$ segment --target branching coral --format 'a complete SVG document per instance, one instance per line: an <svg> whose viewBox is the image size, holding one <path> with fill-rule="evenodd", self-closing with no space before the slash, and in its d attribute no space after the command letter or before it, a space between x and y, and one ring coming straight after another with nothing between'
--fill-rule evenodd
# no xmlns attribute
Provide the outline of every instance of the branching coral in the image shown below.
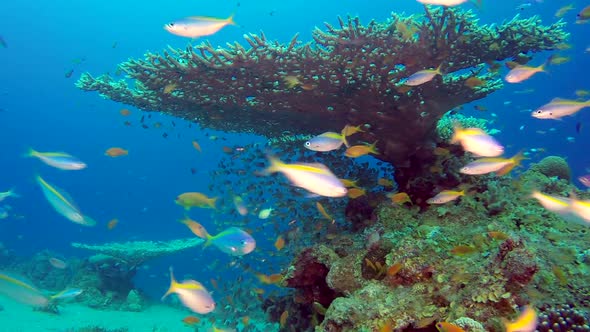
<svg viewBox="0 0 590 332"><path fill-rule="evenodd" d="M544 27L537 17L523 20L516 18L501 25L479 25L473 12L452 8L425 7L425 15L406 17L396 14L384 23L372 21L364 26L357 17L339 18L337 26L325 23L325 30L313 30L313 42L300 44L296 34L287 45L269 40L264 33L244 35L247 47L235 42L216 48L208 42L182 49L170 48L160 54L147 53L142 60L131 59L119 66L133 82L132 88L124 80L116 81L107 74L96 78L86 73L76 82L79 88L89 91L98 91L103 97L133 105L146 110L155 110L198 122L203 126L228 131L250 131L270 137L277 137L287 128L296 134L341 129L346 123L367 124L370 129L358 137L366 141L378 140L379 158L404 166L403 162L420 150L431 150L429 143L434 137L436 124L443 114L454 107L483 97L502 87L501 81L492 72L483 72L486 63L516 56L522 52L535 52L550 49L567 38L563 21ZM402 80L417 71L441 65L446 74L432 82L410 90L402 86ZM480 78L485 84L472 88L464 83L470 77ZM300 84L285 84L283 79L288 76L295 77ZM472 70L463 74L451 74L466 69Z"/></svg>

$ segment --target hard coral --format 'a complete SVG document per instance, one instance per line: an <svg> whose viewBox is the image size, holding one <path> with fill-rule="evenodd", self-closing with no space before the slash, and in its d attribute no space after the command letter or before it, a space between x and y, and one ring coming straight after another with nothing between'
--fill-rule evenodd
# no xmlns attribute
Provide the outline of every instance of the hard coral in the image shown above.
<svg viewBox="0 0 590 332"><path fill-rule="evenodd" d="M531 165L530 169L539 172L544 175L548 177L556 177L560 179L563 179L569 182L571 179L571 170L567 162L564 158L557 156L548 156L543 159L538 163Z"/></svg>
<svg viewBox="0 0 590 332"><path fill-rule="evenodd" d="M562 331L581 332L585 332L590 331L590 321L588 317L588 313L583 312L570 305L561 305L563 306L551 307L542 307L538 316L539 323L537 327L537 331L542 332L558 332Z"/></svg>

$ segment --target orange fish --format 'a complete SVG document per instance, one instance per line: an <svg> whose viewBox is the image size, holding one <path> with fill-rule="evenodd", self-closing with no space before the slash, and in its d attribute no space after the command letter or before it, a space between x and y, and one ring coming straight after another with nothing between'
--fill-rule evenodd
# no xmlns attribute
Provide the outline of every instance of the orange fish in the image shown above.
<svg viewBox="0 0 590 332"><path fill-rule="evenodd" d="M375 154L379 154L379 153L376 148L377 141L376 140L373 144L367 145L357 145L349 147L345 152L345 156L352 158L355 158L367 155L370 153Z"/></svg>
<svg viewBox="0 0 590 332"><path fill-rule="evenodd" d="M437 156L447 156L451 153L450 152L448 149L440 147L436 147L433 151L433 153Z"/></svg>
<svg viewBox="0 0 590 332"><path fill-rule="evenodd" d="M105 151L105 155L112 157L116 157L128 155L128 150L118 147L111 147Z"/></svg>
<svg viewBox="0 0 590 332"><path fill-rule="evenodd" d="M181 321L187 325L191 326L196 324L200 322L200 318L199 318L195 316L187 316Z"/></svg>
<svg viewBox="0 0 590 332"><path fill-rule="evenodd" d="M179 221L184 224L197 236L201 238L206 239L209 234L208 233L204 227L199 223L185 216L185 218L180 220Z"/></svg>
<svg viewBox="0 0 590 332"><path fill-rule="evenodd" d="M177 86L177 84L167 84L164 88L163 90L164 94L169 94L175 90Z"/></svg>
<svg viewBox="0 0 590 332"><path fill-rule="evenodd" d="M471 77L467 79L464 84L468 87L473 89L473 88L485 85L485 81L480 79L476 77Z"/></svg>
<svg viewBox="0 0 590 332"><path fill-rule="evenodd" d="M197 150L197 151L202 152L202 150L198 142L194 140L192 142L193 147Z"/></svg>
<svg viewBox="0 0 590 332"><path fill-rule="evenodd" d="M120 112L121 115L124 116L129 116L131 113L131 111L127 109L121 109Z"/></svg>
<svg viewBox="0 0 590 332"><path fill-rule="evenodd" d="M341 134L344 136L350 136L356 133L360 132L364 132L365 131L361 129L362 125L355 126L347 125L342 129Z"/></svg>
<svg viewBox="0 0 590 332"><path fill-rule="evenodd" d="M408 194L404 192L399 192L401 193L392 194L394 195L389 196L391 200L394 204L398 204L401 205L405 203L408 203L413 204Z"/></svg>
<svg viewBox="0 0 590 332"><path fill-rule="evenodd" d="M383 178L379 178L377 184L378 182L378 185L386 187L393 187L393 181L388 179Z"/></svg>
<svg viewBox="0 0 590 332"><path fill-rule="evenodd" d="M280 324L281 328L285 327L287 320L289 315L288 310L286 310L281 314L280 319Z"/></svg>
<svg viewBox="0 0 590 332"><path fill-rule="evenodd" d="M274 244L275 248L279 251L283 249L285 245L285 241L283 237L282 236L278 236Z"/></svg>
<svg viewBox="0 0 590 332"><path fill-rule="evenodd" d="M216 280L212 278L211 277L210 281L212 285L215 289L219 289L218 286L218 284Z"/></svg>
<svg viewBox="0 0 590 332"><path fill-rule="evenodd" d="M329 215L321 203L317 202L316 201L316 206L321 215L327 219L328 220L333 220L332 216Z"/></svg>
<svg viewBox="0 0 590 332"><path fill-rule="evenodd" d="M366 192L364 189L358 188L350 188L347 194L349 198L354 199L355 199L362 196L366 194Z"/></svg>
<svg viewBox="0 0 590 332"><path fill-rule="evenodd" d="M265 290L261 288L254 288L253 290L256 294L260 294L261 295L265 293Z"/></svg>
<svg viewBox="0 0 590 332"><path fill-rule="evenodd" d="M465 332L464 329L461 328L456 325L446 322L440 322L436 324L436 328L441 332Z"/></svg>
<svg viewBox="0 0 590 332"><path fill-rule="evenodd" d="M277 284L281 282L283 277L281 274L273 274L269 276L270 275L260 274L256 274L256 276L259 280L261 282L264 284Z"/></svg>
<svg viewBox="0 0 590 332"><path fill-rule="evenodd" d="M242 323L245 325L243 326L248 326L250 321L250 317L249 316L245 316L243 317L242 318Z"/></svg>
<svg viewBox="0 0 590 332"><path fill-rule="evenodd" d="M452 254L461 256L476 253L478 252L478 249L476 247L464 245L458 245L460 246L455 246L451 251Z"/></svg>
<svg viewBox="0 0 590 332"><path fill-rule="evenodd" d="M508 235L502 232L498 231L489 231L488 234L492 239L499 240L506 240L510 237Z"/></svg>
<svg viewBox="0 0 590 332"><path fill-rule="evenodd" d="M379 332L393 332L393 328L391 322L387 322L389 323L386 323L380 327Z"/></svg>
<svg viewBox="0 0 590 332"><path fill-rule="evenodd" d="M387 275L389 276L393 276L397 274L402 268L403 267L402 263L400 263L398 262L391 266L387 269Z"/></svg>
<svg viewBox="0 0 590 332"><path fill-rule="evenodd" d="M117 225L119 221L116 218L111 220L107 223L107 228L110 230L114 229Z"/></svg>
<svg viewBox="0 0 590 332"><path fill-rule="evenodd" d="M232 148L227 146L223 146L222 148L223 152L227 154L231 154L233 153L233 149Z"/></svg>

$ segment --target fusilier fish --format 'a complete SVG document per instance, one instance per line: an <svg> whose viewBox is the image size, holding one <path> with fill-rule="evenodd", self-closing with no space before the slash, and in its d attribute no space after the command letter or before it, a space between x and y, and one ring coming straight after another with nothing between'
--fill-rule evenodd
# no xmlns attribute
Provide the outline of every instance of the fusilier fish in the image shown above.
<svg viewBox="0 0 590 332"><path fill-rule="evenodd" d="M481 175L490 173L495 172L497 176L502 176L509 173L513 168L519 165L523 159L525 159L523 155L520 153L510 158L481 158L477 159L460 169L460 173L470 175Z"/></svg>
<svg viewBox="0 0 590 332"><path fill-rule="evenodd" d="M523 65L519 65L510 70L508 74L505 76L505 80L509 83L519 83L524 81L530 78L536 73L541 72L545 72L545 63L537 67L532 67Z"/></svg>
<svg viewBox="0 0 590 332"><path fill-rule="evenodd" d="M270 165L265 171L266 174L281 172L290 180L293 185L303 188L315 194L328 197L342 197L346 195L348 191L342 183L325 165L318 163L301 163L287 164L274 157L269 157Z"/></svg>
<svg viewBox="0 0 590 332"><path fill-rule="evenodd" d="M71 197L64 191L55 186L48 183L44 179L37 175L36 180L41 188L46 199L57 212L72 222L84 225L88 222L87 221Z"/></svg>
<svg viewBox="0 0 590 332"><path fill-rule="evenodd" d="M497 141L483 130L479 128L463 128L456 126L455 130L450 142L452 144L461 144L464 150L465 151L470 152L477 156L486 157L496 157L502 155L504 151L504 147Z"/></svg>
<svg viewBox="0 0 590 332"><path fill-rule="evenodd" d="M227 25L236 25L233 19L233 14L231 16L225 19L221 19L212 17L198 16L188 17L169 23L164 26L165 30L173 34L184 37L195 38L212 35L214 34Z"/></svg>
<svg viewBox="0 0 590 332"><path fill-rule="evenodd" d="M348 145L345 136L341 134L333 132L326 132L322 134L317 136L305 142L304 146L308 149L314 151L322 152L326 152L336 150L340 148L344 144Z"/></svg>
<svg viewBox="0 0 590 332"><path fill-rule="evenodd" d="M441 70L442 63L436 69L432 69L422 70L415 73L408 77L404 83L405 85L410 86L418 86L422 84L426 83L430 81L437 75L442 75Z"/></svg>
<svg viewBox="0 0 590 332"><path fill-rule="evenodd" d="M542 106L536 110L531 113L532 117L539 119L560 119L566 116L570 116L576 113L582 109L586 107L590 107L590 100L583 102L578 102L580 101L562 99L558 98L554 98L551 102Z"/></svg>
<svg viewBox="0 0 590 332"><path fill-rule="evenodd" d="M162 296L161 300L163 300L169 295L173 293L177 295L183 305L195 313L204 314L212 312L215 308L215 303L209 292L207 290L202 284L194 280L186 280L179 282L175 279L172 267L170 267L170 286L167 292Z"/></svg>
<svg viewBox="0 0 590 332"><path fill-rule="evenodd" d="M426 201L429 204L444 204L455 200L460 197L465 195L464 190L459 191L445 190L438 193L438 194L431 198Z"/></svg>
<svg viewBox="0 0 590 332"><path fill-rule="evenodd" d="M46 164L53 167L63 170L80 170L86 168L87 166L86 164L77 158L69 154L62 152L40 152L30 148L26 155L28 157L33 157L37 158Z"/></svg>

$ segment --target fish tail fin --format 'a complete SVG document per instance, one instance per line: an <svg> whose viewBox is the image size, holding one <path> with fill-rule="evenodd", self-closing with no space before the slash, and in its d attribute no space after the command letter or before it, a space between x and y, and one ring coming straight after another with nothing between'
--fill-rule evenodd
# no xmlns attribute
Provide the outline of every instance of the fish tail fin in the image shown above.
<svg viewBox="0 0 590 332"><path fill-rule="evenodd" d="M170 279L170 286L166 293L161 297L161 300L163 300L169 295L175 292L176 288L177 282L174 276L172 266L169 267Z"/></svg>
<svg viewBox="0 0 590 332"><path fill-rule="evenodd" d="M210 235L210 234L205 231L205 241L203 245L204 249L205 248L211 245L214 237Z"/></svg>
<svg viewBox="0 0 590 332"><path fill-rule="evenodd" d="M27 157L26 158L30 157L34 157L38 156L38 151L37 151L32 148L28 148L28 150L24 153L23 157Z"/></svg>
<svg viewBox="0 0 590 332"><path fill-rule="evenodd" d="M466 196L464 195L470 194L470 190L471 190L473 186L470 184L463 183L458 186L459 192L462 193L461 196Z"/></svg>
<svg viewBox="0 0 590 332"><path fill-rule="evenodd" d="M450 144L456 144L460 142L461 134L461 130L463 129L461 125L458 121L455 120L453 123L453 133L451 137Z"/></svg>
<svg viewBox="0 0 590 332"><path fill-rule="evenodd" d="M515 167L520 166L520 164L523 160L528 159L523 155L522 151L521 151L511 158L510 159L511 162L506 166L502 168L498 171L496 173L497 176L503 176L511 172Z"/></svg>
<svg viewBox="0 0 590 332"><path fill-rule="evenodd" d="M234 20L235 13L233 13L225 20L231 25L238 26L238 25Z"/></svg>
<svg viewBox="0 0 590 332"><path fill-rule="evenodd" d="M21 196L17 193L16 192L14 187L12 188L8 191L8 195L11 197L15 198L19 198Z"/></svg>
<svg viewBox="0 0 590 332"><path fill-rule="evenodd" d="M350 147L350 146L347 140L346 136L345 132L346 134L346 130L348 126L347 124L341 131L341 134L342 140L344 144L347 148Z"/></svg>
<svg viewBox="0 0 590 332"><path fill-rule="evenodd" d="M376 146L378 142L378 140L373 143L369 145L369 152L373 154L380 154L377 148L376 147Z"/></svg>
<svg viewBox="0 0 590 332"><path fill-rule="evenodd" d="M435 69L435 73L442 76L444 74L441 71L441 69L443 65L443 63L442 63Z"/></svg>
<svg viewBox="0 0 590 332"><path fill-rule="evenodd" d="M216 206L216 202L218 198L219 197L215 197L208 199L207 203L211 208L216 209L217 209Z"/></svg>
<svg viewBox="0 0 590 332"><path fill-rule="evenodd" d="M270 166L266 168L263 172L264 175L268 175L274 173L279 172L284 163L276 157L275 157L271 155L267 155L267 158L270 163Z"/></svg>

